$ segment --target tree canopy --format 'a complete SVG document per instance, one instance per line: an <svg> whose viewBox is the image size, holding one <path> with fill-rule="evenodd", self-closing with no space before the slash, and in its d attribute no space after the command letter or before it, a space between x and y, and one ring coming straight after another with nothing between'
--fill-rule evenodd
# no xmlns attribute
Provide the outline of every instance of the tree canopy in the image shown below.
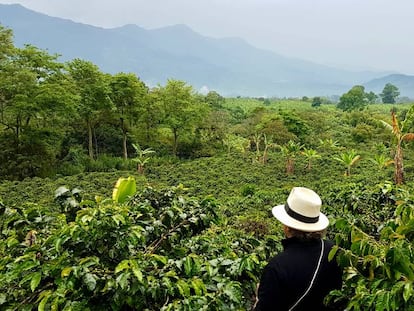
<svg viewBox="0 0 414 311"><path fill-rule="evenodd" d="M368 103L367 94L365 93L365 89L362 85L357 85L352 87L349 91L341 96L338 104L337 105L338 108L344 111L362 110L366 107Z"/></svg>
<svg viewBox="0 0 414 311"><path fill-rule="evenodd" d="M382 98L382 102L385 103L395 104L397 98L400 94L398 87L390 83L387 83L384 87L384 88L380 96Z"/></svg>

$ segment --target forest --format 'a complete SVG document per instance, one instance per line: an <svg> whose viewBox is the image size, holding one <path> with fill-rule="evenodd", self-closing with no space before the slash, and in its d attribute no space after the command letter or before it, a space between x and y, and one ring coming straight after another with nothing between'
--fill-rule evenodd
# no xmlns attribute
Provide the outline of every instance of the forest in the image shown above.
<svg viewBox="0 0 414 311"><path fill-rule="evenodd" d="M213 90L201 95L184 81L171 79L164 85L148 86L134 73L105 74L93 63L79 58L62 64L57 56L30 45L20 48L14 47L12 30L0 26L0 291L0 310L251 310L255 300L255 290L262 270L269 259L280 251L284 231L271 214L271 207L284 202L292 187L305 186L315 190L322 198L324 211L330 218L328 236L336 245L330 254L343 268L343 287L326 296L326 304L349 310L412 310L414 271L414 197L411 190L414 183L414 149L410 141L414 139L414 107L412 102L399 100L399 89L391 84L385 85L382 94L367 93L363 86L355 85L335 101L328 97L276 98L225 98Z"/></svg>

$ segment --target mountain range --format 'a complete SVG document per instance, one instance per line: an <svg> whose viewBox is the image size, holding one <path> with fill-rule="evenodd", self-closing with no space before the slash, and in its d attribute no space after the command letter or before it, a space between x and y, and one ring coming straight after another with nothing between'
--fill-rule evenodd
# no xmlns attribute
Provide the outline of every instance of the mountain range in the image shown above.
<svg viewBox="0 0 414 311"><path fill-rule="evenodd" d="M130 25L109 29L92 26L50 16L30 10L18 4L6 5L0 4L0 24L13 30L15 45L19 47L30 44L60 55L59 61L66 61L76 58L88 60L99 66L102 71L110 73L127 72L135 72L149 87L165 83L167 79L176 79L183 80L192 85L195 89L214 90L225 96L274 96L278 97L295 96L320 96L339 95L350 89L353 85L360 84L377 93L381 92L386 83L391 82L400 89L401 96L414 97L414 77L390 72L356 71L335 68L278 54L271 51L259 49L239 38L213 38L200 35L185 25L177 25L154 29L145 29L136 25Z"/></svg>

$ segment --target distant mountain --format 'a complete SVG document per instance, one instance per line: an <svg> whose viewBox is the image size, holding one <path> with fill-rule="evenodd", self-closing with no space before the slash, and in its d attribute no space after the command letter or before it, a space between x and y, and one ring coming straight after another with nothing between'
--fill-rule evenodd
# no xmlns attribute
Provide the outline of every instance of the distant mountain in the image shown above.
<svg viewBox="0 0 414 311"><path fill-rule="evenodd" d="M377 94L381 93L384 87L388 82L398 87L401 96L406 96L414 99L414 76L409 75L397 74L392 74L380 78L374 79L368 82L363 84L367 91L372 91Z"/></svg>
<svg viewBox="0 0 414 311"><path fill-rule="evenodd" d="M306 61L291 58L268 51L255 48L241 39L235 38L216 39L203 36L193 31L185 25L178 25L151 30L144 29L135 25L127 25L118 28L106 29L83 24L64 19L52 17L29 10L20 5L0 5L0 23L14 31L15 46L22 46L28 43L61 55L60 61L80 58L92 61L104 71L109 73L126 72L134 72L151 87L170 78L183 80L198 89L206 85L208 89L217 91L223 95L262 96L304 96L342 94L355 84L359 84L384 75L384 73L346 71Z"/></svg>

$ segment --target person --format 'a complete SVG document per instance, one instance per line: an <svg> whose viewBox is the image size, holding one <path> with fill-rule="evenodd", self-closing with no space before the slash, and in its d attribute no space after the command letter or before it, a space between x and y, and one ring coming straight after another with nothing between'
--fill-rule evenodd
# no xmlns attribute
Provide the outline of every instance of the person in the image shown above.
<svg viewBox="0 0 414 311"><path fill-rule="evenodd" d="M342 280L342 272L335 259L328 261L328 255L334 243L323 238L330 221L320 210L322 205L320 197L313 190L302 187L294 187L291 191L285 204L272 207L272 215L282 223L286 238L282 241L283 251L270 260L264 269L259 283L255 311L296 310L330 310L323 302L326 295L332 290L341 288Z"/></svg>

